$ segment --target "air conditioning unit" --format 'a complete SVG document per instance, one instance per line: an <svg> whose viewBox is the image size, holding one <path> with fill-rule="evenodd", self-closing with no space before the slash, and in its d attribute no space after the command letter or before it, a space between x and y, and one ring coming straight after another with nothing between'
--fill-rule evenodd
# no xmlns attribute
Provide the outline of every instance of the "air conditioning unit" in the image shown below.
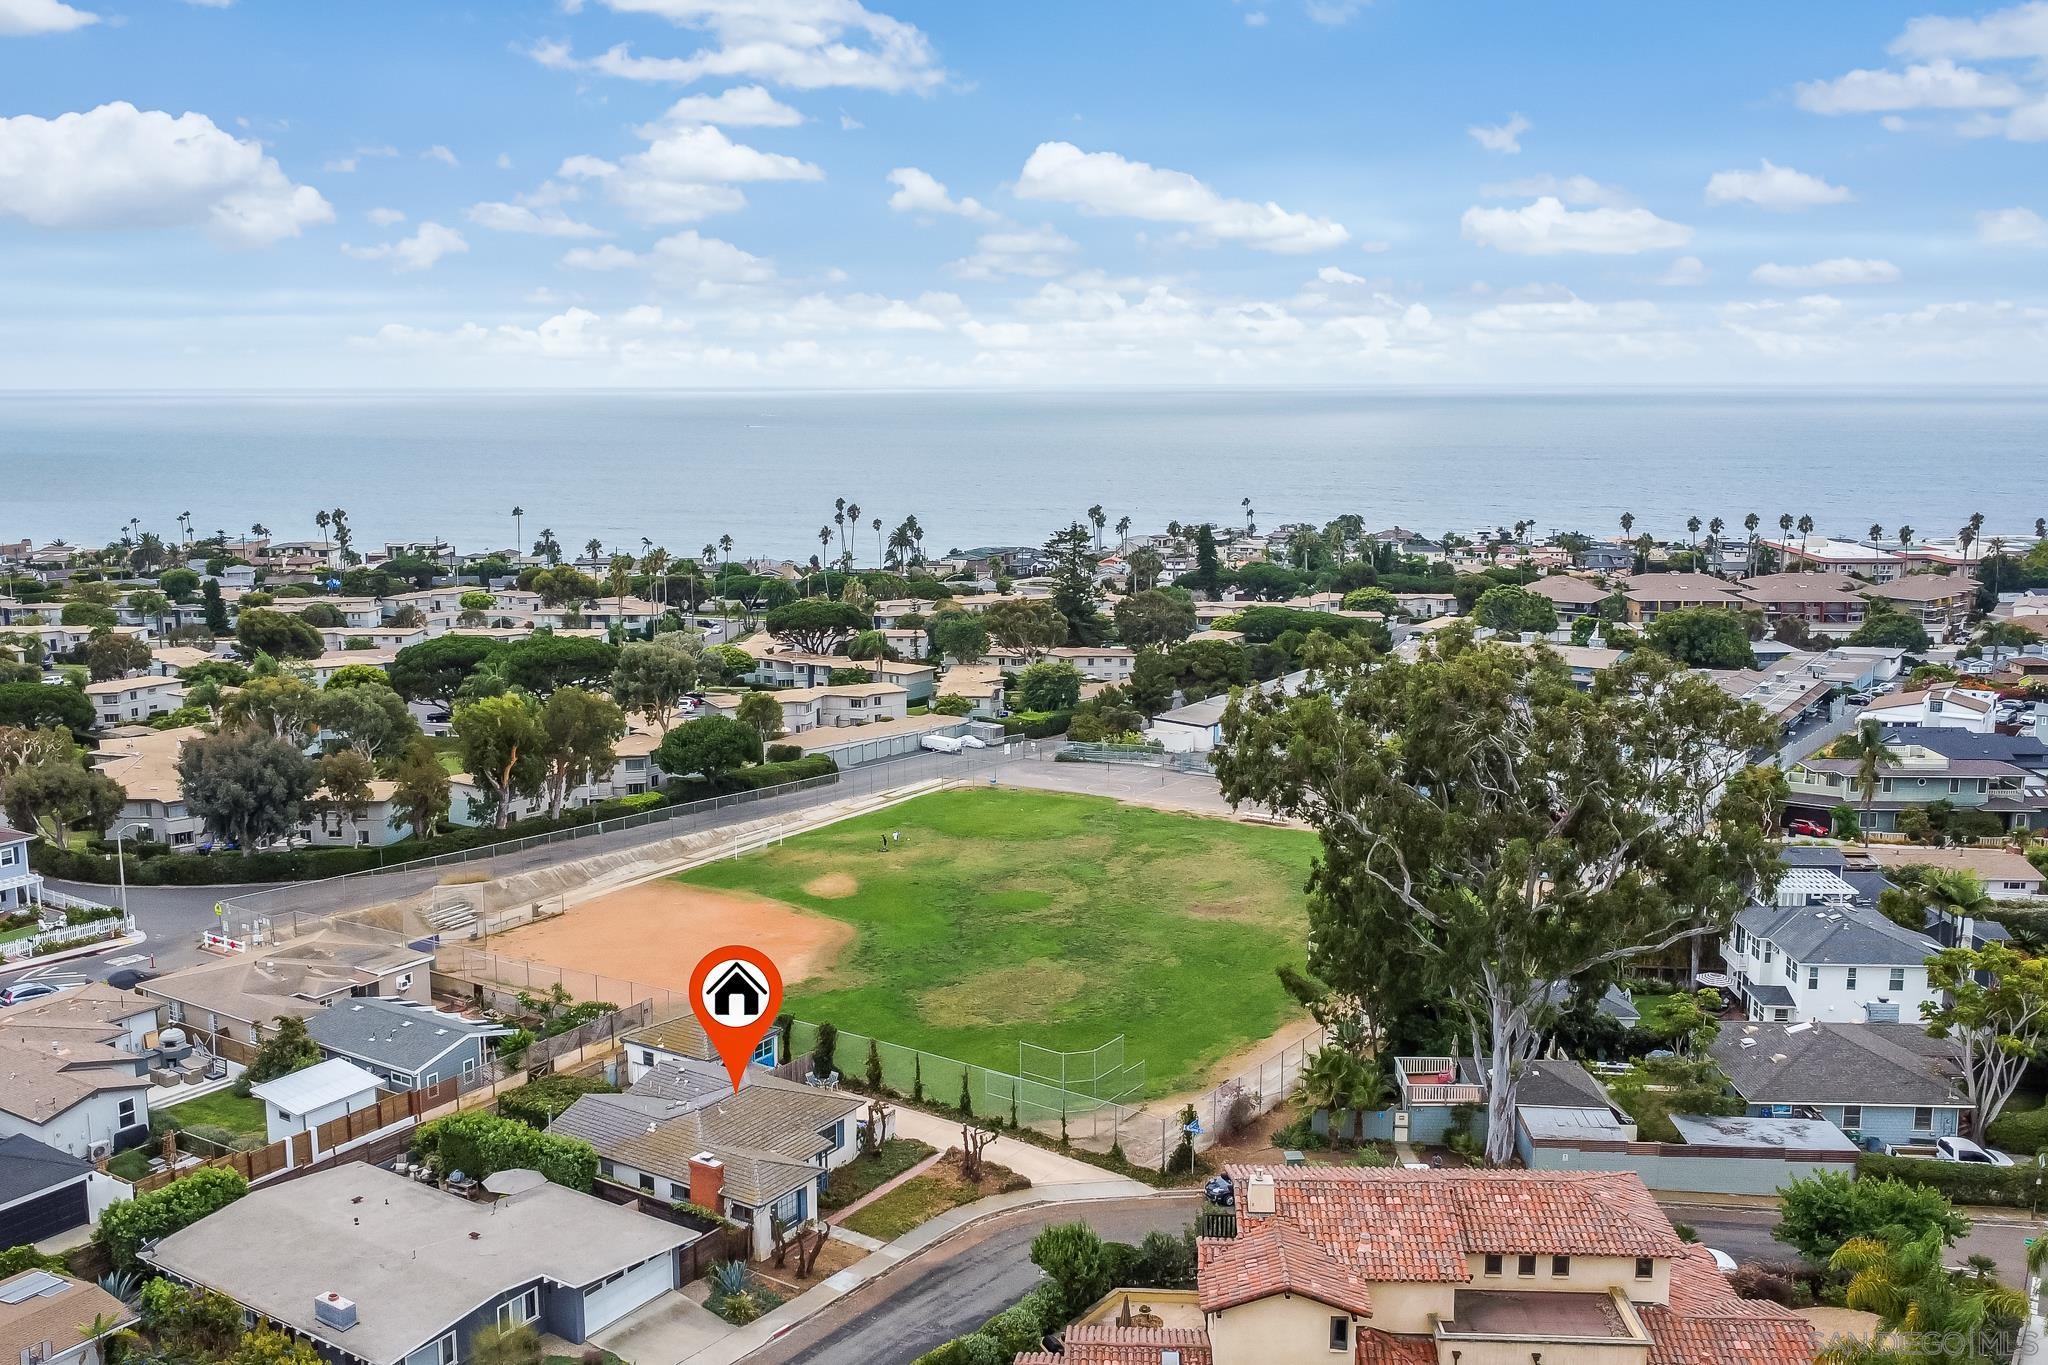
<svg viewBox="0 0 2048 1365"><path fill-rule="evenodd" d="M113 1153L113 1145L110 1141L92 1142L89 1153L90 1159L97 1161L110 1157Z"/></svg>
<svg viewBox="0 0 2048 1365"><path fill-rule="evenodd" d="M406 990L412 986L414 977L411 972L399 974L395 981L395 985L398 990Z"/></svg>

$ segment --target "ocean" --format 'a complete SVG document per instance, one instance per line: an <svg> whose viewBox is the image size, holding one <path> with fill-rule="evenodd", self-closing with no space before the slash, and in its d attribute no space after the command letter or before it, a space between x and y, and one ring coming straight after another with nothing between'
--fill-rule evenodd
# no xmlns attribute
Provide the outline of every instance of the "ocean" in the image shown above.
<svg viewBox="0 0 2048 1365"><path fill-rule="evenodd" d="M1356 512L1375 530L1395 523L1431 535L1531 520L1539 528L1614 534L1623 511L1658 536L1682 537L1687 517L1722 517L1737 534L1745 513L1813 515L1819 533L1853 537L1910 523L1921 538L1949 535L1975 511L1986 514L1985 536L2027 534L2048 508L2048 392L2000 390L1722 392L1172 391L1058 393L802 393L0 394L0 540L65 538L94 545L116 538L131 516L163 535L188 510L200 535L265 524L276 537L312 537L315 510L346 507L360 544L442 536L469 550L511 545L517 504L527 544L545 527L574 552L592 538L637 552L643 536L682 555L730 534L736 555L810 556L840 496L861 507L860 563L875 560L874 518L888 529L915 513L929 551L1040 541L1094 504L1146 531L1172 521L1242 523L1246 498L1262 527Z"/></svg>

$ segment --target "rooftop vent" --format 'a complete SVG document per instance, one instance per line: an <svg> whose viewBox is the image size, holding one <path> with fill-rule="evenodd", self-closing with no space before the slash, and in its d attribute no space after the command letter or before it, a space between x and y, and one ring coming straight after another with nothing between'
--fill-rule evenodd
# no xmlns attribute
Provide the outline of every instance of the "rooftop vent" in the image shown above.
<svg viewBox="0 0 2048 1365"><path fill-rule="evenodd" d="M344 1332L356 1325L358 1319L356 1303L333 1291L315 1297L314 1308L316 1321L339 1332Z"/></svg>

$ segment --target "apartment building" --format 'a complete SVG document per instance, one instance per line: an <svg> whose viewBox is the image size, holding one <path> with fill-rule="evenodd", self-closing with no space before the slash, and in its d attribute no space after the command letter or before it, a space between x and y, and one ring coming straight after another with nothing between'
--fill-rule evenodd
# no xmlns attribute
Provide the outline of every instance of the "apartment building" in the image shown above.
<svg viewBox="0 0 2048 1365"><path fill-rule="evenodd" d="M1870 599L1882 601L1918 621L1931 639L1938 643L1958 638L1965 628L1975 603L1977 585L1972 577L1961 573L1949 575L1918 573L1879 583L1866 590Z"/></svg>
<svg viewBox="0 0 2048 1365"><path fill-rule="evenodd" d="M172 712L182 706L185 693L184 685L175 677L143 676L88 683L84 690L93 704L97 724L103 728L144 723L151 717Z"/></svg>

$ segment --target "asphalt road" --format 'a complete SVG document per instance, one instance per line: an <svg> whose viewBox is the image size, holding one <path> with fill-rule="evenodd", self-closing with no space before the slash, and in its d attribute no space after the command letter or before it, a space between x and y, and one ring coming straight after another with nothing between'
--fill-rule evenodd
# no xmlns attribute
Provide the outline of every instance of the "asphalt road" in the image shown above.
<svg viewBox="0 0 2048 1365"><path fill-rule="evenodd" d="M265 888L131 887L128 896L130 911L149 940L141 946L113 949L98 955L71 960L57 965L93 979L103 979L109 972L126 968L152 969L166 971L193 964L202 957L196 945L200 933L215 924L214 903L228 895ZM119 888L47 879L49 888L101 904L118 905ZM143 961L126 960L140 954Z"/></svg>
<svg viewBox="0 0 2048 1365"><path fill-rule="evenodd" d="M1078 1219L1088 1222L1106 1239L1134 1242L1154 1230L1178 1233L1190 1223L1199 1205L1198 1193L1034 1208L988 1219L855 1291L773 1343L744 1357L745 1365L904 1365L945 1342L972 1330L1028 1293L1042 1276L1027 1256L1031 1240L1044 1226Z"/></svg>

